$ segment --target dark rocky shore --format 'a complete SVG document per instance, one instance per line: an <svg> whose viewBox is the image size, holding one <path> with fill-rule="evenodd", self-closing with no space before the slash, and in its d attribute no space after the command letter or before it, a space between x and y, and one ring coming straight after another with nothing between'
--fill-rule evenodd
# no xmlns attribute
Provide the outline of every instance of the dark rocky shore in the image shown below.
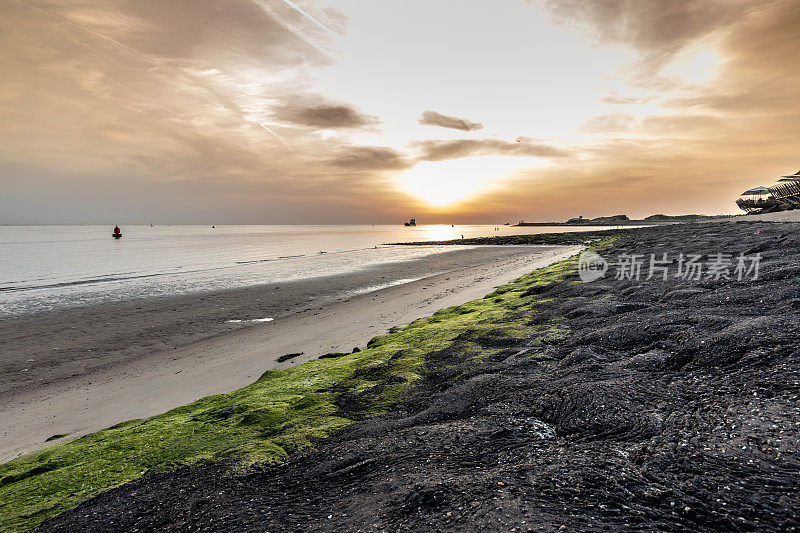
<svg viewBox="0 0 800 533"><path fill-rule="evenodd" d="M601 254L610 259L627 254L726 253L762 254L759 280L645 280L647 263L639 281L608 278L588 283L575 283L577 277L544 287L538 296L552 300L529 310L531 323L561 320L569 335L542 346L532 346L528 339L481 338L487 348L504 342L503 351L478 365L459 344L428 356L429 374L398 408L386 415L362 420L319 444L315 451L296 455L282 463L231 474L227 463L210 463L152 476L107 492L44 524L42 531L189 531L558 530L791 530L800 526L800 230L798 225L743 222L683 225L631 230ZM358 397L343 398L341 409L358 409Z"/></svg>

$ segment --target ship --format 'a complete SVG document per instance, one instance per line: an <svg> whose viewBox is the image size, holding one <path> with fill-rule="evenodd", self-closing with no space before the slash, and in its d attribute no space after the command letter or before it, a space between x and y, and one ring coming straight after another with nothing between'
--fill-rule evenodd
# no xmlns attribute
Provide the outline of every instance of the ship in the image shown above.
<svg viewBox="0 0 800 533"><path fill-rule="evenodd" d="M415 218L411 218L408 222L404 222L404 226L408 227L411 226L416 226L416 220Z"/></svg>

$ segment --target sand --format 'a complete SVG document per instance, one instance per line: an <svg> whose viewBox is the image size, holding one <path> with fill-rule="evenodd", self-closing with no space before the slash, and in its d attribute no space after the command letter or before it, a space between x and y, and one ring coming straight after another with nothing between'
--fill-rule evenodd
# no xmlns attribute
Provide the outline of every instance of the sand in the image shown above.
<svg viewBox="0 0 800 533"><path fill-rule="evenodd" d="M211 337L239 330L252 324L228 321L283 317L309 309L317 309L327 303L346 299L358 293L411 279L419 279L433 274L482 265L519 256L520 251L507 248L483 249L460 247L449 252L431 255L410 261L402 261L362 270L352 275L332 275L308 280L284 282L238 289L206 292L193 295L139 299L40 313L14 318L6 316L0 322L0 398L70 377L95 372L112 365L148 356L154 352L187 345Z"/></svg>
<svg viewBox="0 0 800 533"><path fill-rule="evenodd" d="M678 225L631 231L602 253L606 256L703 250L764 255L759 280L619 280L612 276L589 283L575 283L577 276L536 288L517 319L541 325L555 320L570 333L542 344L531 338L458 335L450 347L426 354L427 376L390 412L355 422L307 452L231 475L230 464L210 462L146 476L137 481L108 491L43 525L41 531L271 531L289 529L300 531L795 531L800 529L800 299L800 225L759 222L742 224ZM474 364L476 342L493 354Z"/></svg>
<svg viewBox="0 0 800 533"><path fill-rule="evenodd" d="M227 392L253 382L266 370L302 363L325 353L363 347L370 338L446 307L482 297L497 286L577 252L580 246L488 247L456 250L409 262L393 264L349 276L168 299L120 303L3 321L3 390L0 400L0 462L43 446L49 436L65 433L74 438L127 420L151 416L208 395ZM273 321L242 327L242 323L227 323L233 317L244 319L276 316ZM423 279L349 297L345 296L417 276ZM279 363L281 355L300 352L304 355Z"/></svg>
<svg viewBox="0 0 800 533"><path fill-rule="evenodd" d="M747 215L742 215L734 217L715 219L709 222L736 222L743 221L752 222L757 221L778 222L795 223L800 222L800 210L790 210L781 212Z"/></svg>

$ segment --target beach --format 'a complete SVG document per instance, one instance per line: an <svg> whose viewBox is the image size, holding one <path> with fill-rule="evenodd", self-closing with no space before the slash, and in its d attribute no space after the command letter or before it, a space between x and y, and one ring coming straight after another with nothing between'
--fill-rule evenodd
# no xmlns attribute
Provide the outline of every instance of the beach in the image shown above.
<svg viewBox="0 0 800 533"><path fill-rule="evenodd" d="M760 221L767 222L790 223L800 223L800 210L779 211L781 212L755 214L741 215L735 217L716 219L710 222L735 222L742 221L747 222Z"/></svg>
<svg viewBox="0 0 800 533"><path fill-rule="evenodd" d="M579 247L487 247L457 249L412 260L371 267L356 273L192 295L107 303L24 316L1 321L0 349L4 355L0 365L0 460L44 446L48 437L66 433L72 438L131 419L151 416L208 395L227 392L251 383L268 369L298 364L325 353L363 348L370 338L443 308L478 298L518 276L574 253ZM277 357L303 352L297 356L278 364ZM269 322L247 322L271 317Z"/></svg>
<svg viewBox="0 0 800 533"><path fill-rule="evenodd" d="M147 532L676 532L800 531L800 171L798 165L800 90L800 0L501 1L497 2L153 1L0 1L3 80L0 84L0 512L0 533Z"/></svg>
<svg viewBox="0 0 800 533"><path fill-rule="evenodd" d="M513 280L481 298L498 283L481 284L487 273L466 268L460 281L454 272L385 289L286 318L293 340L309 331L308 350L276 366L253 348L284 354L290 348L260 336L283 319L190 345L184 358L158 360L165 370L144 380L123 374L91 391L101 392L88 415L105 416L103 402L120 402L115 409L134 411L157 393L148 383L171 383L188 370L194 375L191 385L206 386L221 376L203 358L220 353L229 381L213 384L220 392L153 417L133 420L24 456L0 466L0 501L6 501L6 523L26 532L42 523L41 531L108 530L155 530L262 531L290 527L300 530L596 530L791 530L800 526L798 480L800 465L800 366L797 280L800 243L798 224L742 221L714 224L696 223L627 230L540 257L542 266L585 247L608 262L608 271L596 278L584 278L574 255L530 273L533 262L511 263L503 275ZM408 325L375 334L362 323L385 315L381 299L398 304L391 319ZM32 417L27 408L14 414L21 428L28 419L66 411L54 403ZM88 388L65 400L79 422ZM687 274L685 258L698 253L704 260L696 278ZM121 381L129 380L136 397L120 397ZM488 254L506 237L483 239ZM448 280L473 291L448 294ZM407 307L428 304L414 321ZM641 258L641 271L629 269L632 256ZM427 302L430 290L450 295ZM306 360L313 351L334 352ZM506 248L531 253L525 246Z"/></svg>

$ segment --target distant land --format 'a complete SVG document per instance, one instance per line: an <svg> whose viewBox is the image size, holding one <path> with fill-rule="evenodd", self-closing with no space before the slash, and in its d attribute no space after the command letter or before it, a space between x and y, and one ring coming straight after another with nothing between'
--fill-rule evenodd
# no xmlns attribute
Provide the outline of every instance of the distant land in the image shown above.
<svg viewBox="0 0 800 533"><path fill-rule="evenodd" d="M611 225L615 226L624 225L657 224L685 222L710 220L717 218L727 218L732 215L702 215L696 214L674 215L655 214L641 219L630 219L626 214L616 214L618 215L605 216L594 218L574 217L565 222L531 222L521 221L513 226L555 226L590 225L594 226Z"/></svg>

